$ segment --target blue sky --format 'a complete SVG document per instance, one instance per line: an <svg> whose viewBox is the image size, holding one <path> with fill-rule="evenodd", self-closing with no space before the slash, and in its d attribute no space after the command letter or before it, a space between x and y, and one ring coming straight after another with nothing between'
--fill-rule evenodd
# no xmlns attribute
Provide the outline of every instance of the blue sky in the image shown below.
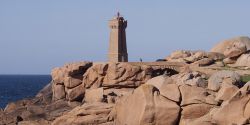
<svg viewBox="0 0 250 125"><path fill-rule="evenodd" d="M49 74L53 67L62 66L64 63L84 60L95 61L106 61L108 47L109 35L108 20L112 18L118 10L128 20L127 35L128 52L130 61L137 61L141 58L145 61L153 61L157 59L166 57L172 51L181 49L194 50L208 50L219 41L237 36L250 36L250 18L249 14L250 10L250 0L211 0L207 1L195 0L191 0L183 2L178 1L162 0L153 1L149 0L68 0L0 0L0 74Z"/></svg>

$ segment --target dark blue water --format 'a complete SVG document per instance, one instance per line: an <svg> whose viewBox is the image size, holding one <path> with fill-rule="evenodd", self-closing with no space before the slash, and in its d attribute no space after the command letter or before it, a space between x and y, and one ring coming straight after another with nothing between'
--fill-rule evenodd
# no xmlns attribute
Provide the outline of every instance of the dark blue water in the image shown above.
<svg viewBox="0 0 250 125"><path fill-rule="evenodd" d="M46 85L51 81L51 76L49 75L0 75L0 108L4 108L5 107L7 103L19 100L25 98L33 97Z"/></svg>

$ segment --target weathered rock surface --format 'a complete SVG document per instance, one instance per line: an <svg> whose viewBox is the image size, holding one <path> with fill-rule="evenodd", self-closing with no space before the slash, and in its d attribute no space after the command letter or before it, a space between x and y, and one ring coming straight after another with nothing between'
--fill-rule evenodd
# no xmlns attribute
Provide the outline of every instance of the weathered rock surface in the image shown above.
<svg viewBox="0 0 250 125"><path fill-rule="evenodd" d="M247 62L248 58L246 53L250 50L250 38L248 37L244 37L244 36L242 37L237 37L223 41L219 43L214 47L211 50L211 52L220 53L226 56L225 57L223 60L224 63L227 64L233 64L237 62L237 65L234 66L247 66L246 60ZM238 58L241 57L240 59Z"/></svg>
<svg viewBox="0 0 250 125"><path fill-rule="evenodd" d="M227 57L229 58L225 58L223 61L223 63L228 64L234 64L236 61L236 59L231 58Z"/></svg>
<svg viewBox="0 0 250 125"><path fill-rule="evenodd" d="M181 122L187 121L191 119L194 119L199 118L207 114L210 110L211 109L216 106L212 105L210 105L205 103L201 103L199 104L194 104L182 107L183 111L182 109L181 116Z"/></svg>
<svg viewBox="0 0 250 125"><path fill-rule="evenodd" d="M227 102L223 103L222 107L219 108L214 110L213 112L212 119L218 124L226 125L233 124L241 125L245 124L249 124L250 112L250 102L249 104L250 96L249 94L250 90L250 82L247 83L247 84L235 93L233 97L229 100Z"/></svg>
<svg viewBox="0 0 250 125"><path fill-rule="evenodd" d="M170 56L166 57L166 60L169 62L181 62L188 63L188 64L192 63L198 66L207 66L212 64L216 61L219 61L224 59L225 58L223 54L212 52L198 51L194 51L178 50L180 51L176 51L170 54Z"/></svg>
<svg viewBox="0 0 250 125"><path fill-rule="evenodd" d="M66 89L66 99L68 99L70 101L77 101L81 102L84 96L85 90L85 88L83 84L80 85L76 87L71 89Z"/></svg>
<svg viewBox="0 0 250 125"><path fill-rule="evenodd" d="M208 58L204 58L202 59L201 59L195 62L194 64L195 64L199 66L207 66L213 64L215 62L214 59Z"/></svg>
<svg viewBox="0 0 250 125"><path fill-rule="evenodd" d="M64 79L64 83L65 87L69 88L70 89L75 87L81 84L82 82L82 80L80 79L69 77L65 77Z"/></svg>
<svg viewBox="0 0 250 125"><path fill-rule="evenodd" d="M160 75L162 76L158 76L148 80L146 83L147 84L155 86L157 89L160 89L162 85L167 84L172 84L173 81L171 81L170 77L169 77L165 75Z"/></svg>
<svg viewBox="0 0 250 125"><path fill-rule="evenodd" d="M137 89L130 95L121 99L117 104L115 107L116 113L116 117L115 122L116 124L143 125L148 124L167 125L165 124L171 125L175 125L178 121L179 114L180 108L177 104L177 103L170 100L160 95L159 90L153 86L151 85L142 85Z"/></svg>
<svg viewBox="0 0 250 125"><path fill-rule="evenodd" d="M221 53L213 52L207 52L207 57L216 61L220 61L224 59L225 57L225 55Z"/></svg>
<svg viewBox="0 0 250 125"><path fill-rule="evenodd" d="M72 63L66 64L62 67L56 68L53 69L51 74L52 78L52 86L53 96L53 100L58 100L67 98L68 99L71 101L77 100L81 100L83 96L84 91L84 87L82 84L83 74L92 66L92 62L75 62L77 63ZM75 90L79 90L81 92L76 92Z"/></svg>
<svg viewBox="0 0 250 125"><path fill-rule="evenodd" d="M148 80L146 84L151 85L152 85L157 88L160 92L161 95L169 99L170 100L177 102L180 102L180 97L181 97L179 89L177 84L174 84L177 82L175 81L170 77L163 75L162 76L158 76L153 78L149 80Z"/></svg>
<svg viewBox="0 0 250 125"><path fill-rule="evenodd" d="M101 87L106 91L110 89L136 88L142 84L146 83L146 81L153 77L160 75L170 70L171 69L161 69L161 67L155 67L144 65L143 64L139 65L135 63L95 63L93 64L89 62L82 62L76 63L67 64L62 67L53 69L52 72L52 81L53 101L62 100L84 102L87 100L84 100L85 91L88 91L88 89L97 89ZM105 95L103 101L115 101L118 96L113 94ZM174 74L179 72L172 69L168 75ZM173 74L172 71L176 71Z"/></svg>
<svg viewBox="0 0 250 125"><path fill-rule="evenodd" d="M230 83L222 83L221 87L216 95L216 100L219 101L225 101L229 99L233 96L235 92L237 92L239 88L236 86Z"/></svg>
<svg viewBox="0 0 250 125"><path fill-rule="evenodd" d="M173 76L171 78L175 80L176 82L176 84L181 85L187 84L188 85L202 87L204 88L207 87L207 81L205 81L206 76L205 75L198 72L183 72L185 73L181 73Z"/></svg>
<svg viewBox="0 0 250 125"><path fill-rule="evenodd" d="M198 118L190 119L181 119L180 123L178 124L181 125L218 125L214 122L213 122L209 114L207 114L203 116Z"/></svg>
<svg viewBox="0 0 250 125"><path fill-rule="evenodd" d="M191 56L191 52L189 51L181 50L179 51L175 51L172 53L171 54L169 58L174 59L184 58L189 57Z"/></svg>
<svg viewBox="0 0 250 125"><path fill-rule="evenodd" d="M215 52L219 53L224 54L228 57L234 57L239 55L243 53L248 50L250 50L250 38L248 37L243 36L241 37L237 37L222 41L223 42L220 42L211 49L211 52Z"/></svg>
<svg viewBox="0 0 250 125"><path fill-rule="evenodd" d="M50 99L52 94L52 83L47 84L42 90L41 90L37 93L36 97L47 97L45 98Z"/></svg>
<svg viewBox="0 0 250 125"><path fill-rule="evenodd" d="M180 91L182 96L182 100L180 105L183 106L185 106L193 104L199 104L203 103L211 105L217 105L217 103L219 102L215 101L215 97L214 93L205 89L201 87L185 85L181 85L183 86L180 86Z"/></svg>
<svg viewBox="0 0 250 125"><path fill-rule="evenodd" d="M75 108L69 112L62 116L57 118L52 124L53 125L81 125L94 124L98 125L104 123L106 123L113 120L111 119L109 119L109 115L111 112L113 106L112 104L102 103L92 103L88 104L85 104L81 106L79 106Z"/></svg>
<svg viewBox="0 0 250 125"><path fill-rule="evenodd" d="M65 77L70 76L75 76L79 75L84 74L84 73L88 68L92 66L92 63L90 62L75 62L77 63L72 63L66 64L62 67L56 68L53 69L51 74L52 76L53 83L54 82L58 84L63 84L64 82Z"/></svg>
<svg viewBox="0 0 250 125"><path fill-rule="evenodd" d="M98 88L96 89L87 89L85 94L85 98L84 101L88 103L101 102L102 102L104 98L103 95L104 97L104 92L103 88Z"/></svg>
<svg viewBox="0 0 250 125"><path fill-rule="evenodd" d="M235 72L231 71L229 71L223 70L225 71L220 71L212 75L208 80L208 89L215 91L218 91L221 87L221 85L225 83L226 84L231 84L239 87L242 86L241 79L240 80L240 75Z"/></svg>
<svg viewBox="0 0 250 125"><path fill-rule="evenodd" d="M54 82L52 86L53 94L53 100L58 100L66 98L65 86L60 84L56 84Z"/></svg>
<svg viewBox="0 0 250 125"><path fill-rule="evenodd" d="M49 125L51 124L47 121L43 120L40 120L36 121L24 121L18 122L18 125Z"/></svg>
<svg viewBox="0 0 250 125"><path fill-rule="evenodd" d="M250 53L246 53L248 54L242 54L237 60L235 64L235 66L238 66L245 67L243 66L250 67Z"/></svg>
<svg viewBox="0 0 250 125"><path fill-rule="evenodd" d="M115 87L113 86L120 87L137 87L145 82L153 76L150 75L152 70L150 67L136 66L124 63L110 63L108 64L98 64L90 68L85 74L83 79L83 83L84 83L86 88L97 88L102 86L105 87Z"/></svg>

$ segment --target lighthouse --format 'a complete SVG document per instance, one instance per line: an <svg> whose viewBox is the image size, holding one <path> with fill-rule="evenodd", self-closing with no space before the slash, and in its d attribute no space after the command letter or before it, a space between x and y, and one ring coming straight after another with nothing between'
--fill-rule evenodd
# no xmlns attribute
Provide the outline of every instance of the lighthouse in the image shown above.
<svg viewBox="0 0 250 125"><path fill-rule="evenodd" d="M121 16L119 12L118 12L116 16L114 18L109 21L110 33L109 49L108 56L108 61L111 62L128 62L127 46L126 43L126 32L125 30L127 26L127 20L126 20Z"/></svg>

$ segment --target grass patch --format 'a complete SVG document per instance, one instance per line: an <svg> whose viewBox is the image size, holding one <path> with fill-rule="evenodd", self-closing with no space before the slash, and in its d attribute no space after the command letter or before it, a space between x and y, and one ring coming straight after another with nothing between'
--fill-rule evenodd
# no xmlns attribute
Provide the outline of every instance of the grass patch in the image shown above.
<svg viewBox="0 0 250 125"><path fill-rule="evenodd" d="M223 68L222 66L222 70L232 70L232 68L228 66L224 66Z"/></svg>
<svg viewBox="0 0 250 125"><path fill-rule="evenodd" d="M242 76L241 79L242 82L247 83L249 80L250 82L250 75L244 75L246 76Z"/></svg>

